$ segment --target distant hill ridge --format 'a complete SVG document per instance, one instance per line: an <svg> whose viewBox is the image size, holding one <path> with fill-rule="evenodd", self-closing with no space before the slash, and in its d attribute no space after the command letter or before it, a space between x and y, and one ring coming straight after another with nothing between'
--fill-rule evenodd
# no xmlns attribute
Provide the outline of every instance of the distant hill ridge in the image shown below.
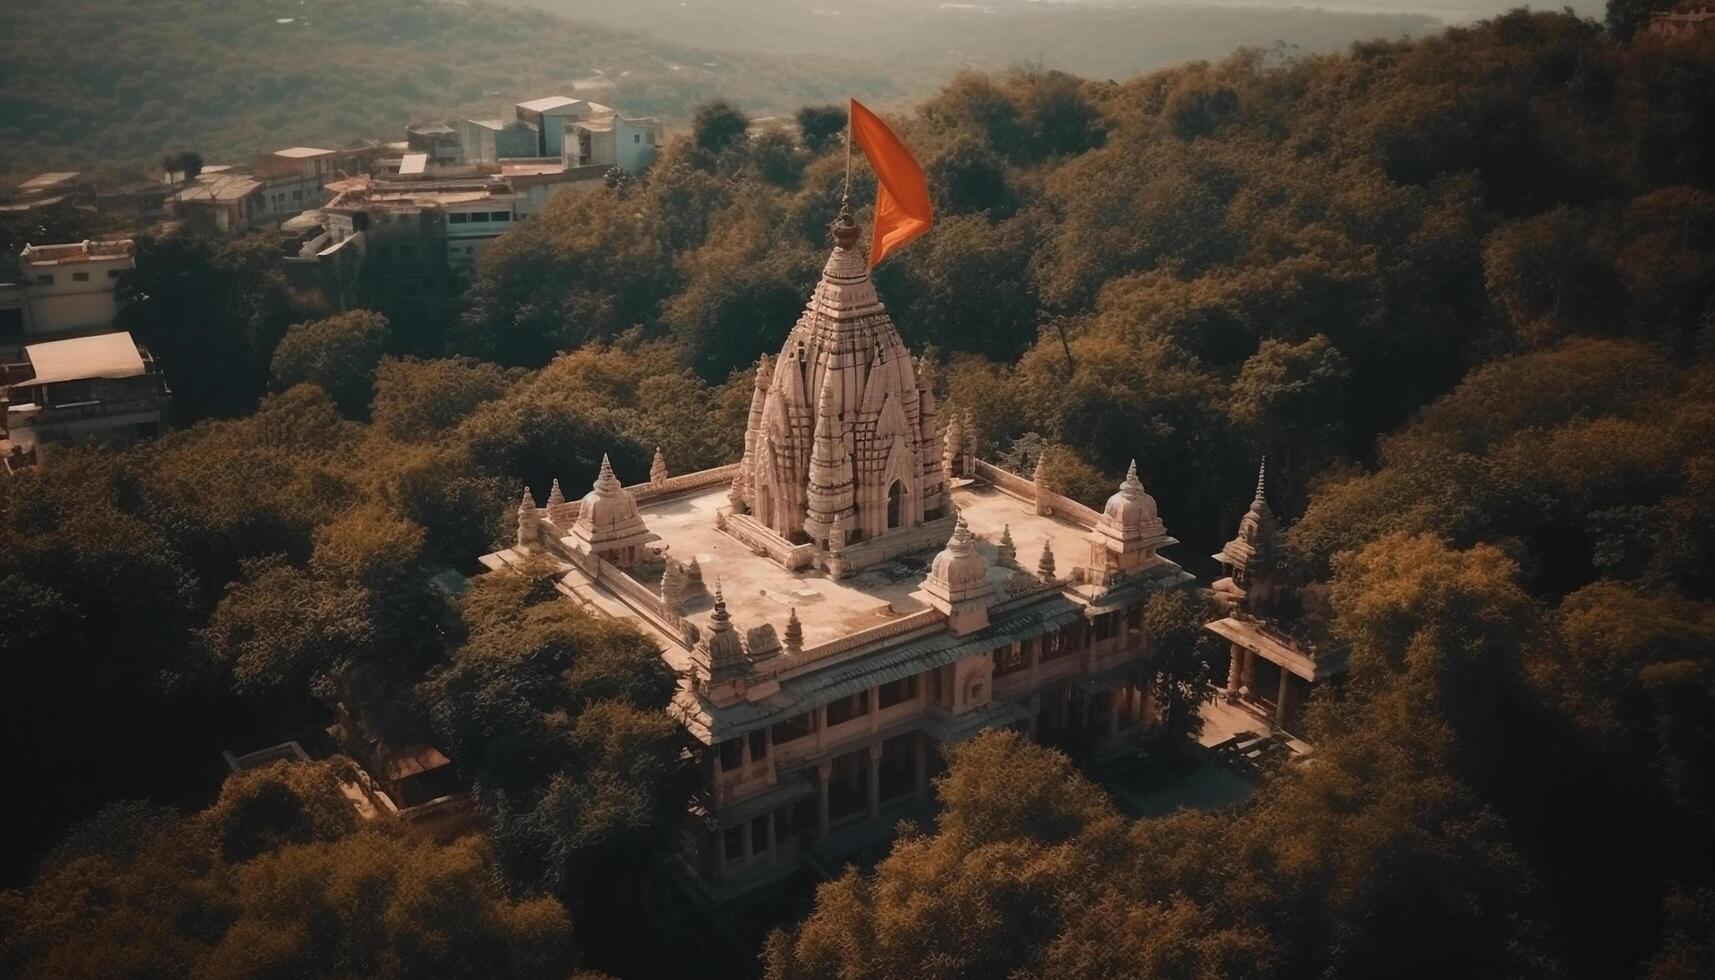
<svg viewBox="0 0 1715 980"><path fill-rule="evenodd" d="M522 98L575 90L635 113L684 118L696 102L718 92L759 113L855 92L882 96L894 87L881 73L827 59L718 55L620 30L523 9L423 0L139 0L119 6L108 0L62 0L49 8L17 4L0 6L0 171L50 164L86 167L152 160L173 148L198 148L210 162L232 160L265 149L302 143L339 145L366 137L402 138L407 122L461 113L492 115Z"/></svg>

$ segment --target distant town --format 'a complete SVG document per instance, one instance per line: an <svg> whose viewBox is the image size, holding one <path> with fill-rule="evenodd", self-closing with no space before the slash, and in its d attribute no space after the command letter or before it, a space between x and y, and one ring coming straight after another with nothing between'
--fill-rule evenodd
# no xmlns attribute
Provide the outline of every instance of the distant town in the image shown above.
<svg viewBox="0 0 1715 980"><path fill-rule="evenodd" d="M0 471L8 476L42 463L54 442L95 439L119 443L160 434L171 393L161 369L129 333L115 331L120 278L137 263L133 235L181 230L219 237L271 230L281 235L281 268L294 287L318 290L337 306L347 305L363 283L398 292L453 290L487 244L563 192L590 189L647 169L664 141L663 125L655 118L627 116L608 106L562 95L518 102L509 116L409 125L402 141L367 140L342 150L297 145L262 154L247 164L206 163L193 151L164 158L159 182L113 182L75 171L41 173L4 192L0 222L27 229L84 226L102 227L101 239L56 243L22 242L17 254L0 256Z"/></svg>

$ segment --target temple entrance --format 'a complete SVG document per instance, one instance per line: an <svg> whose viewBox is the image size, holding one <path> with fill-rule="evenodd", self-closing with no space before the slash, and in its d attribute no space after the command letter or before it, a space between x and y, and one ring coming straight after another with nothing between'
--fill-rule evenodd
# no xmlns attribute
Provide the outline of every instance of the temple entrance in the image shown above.
<svg viewBox="0 0 1715 980"><path fill-rule="evenodd" d="M888 492L887 529L892 529L900 527L903 519L903 487L901 481L895 480L890 486Z"/></svg>

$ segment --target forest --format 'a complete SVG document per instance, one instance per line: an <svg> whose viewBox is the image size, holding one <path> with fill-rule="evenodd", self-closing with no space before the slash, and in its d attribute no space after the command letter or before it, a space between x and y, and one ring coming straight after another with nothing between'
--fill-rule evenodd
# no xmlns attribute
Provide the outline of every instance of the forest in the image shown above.
<svg viewBox="0 0 1715 980"><path fill-rule="evenodd" d="M888 858L825 883L751 953L765 977L1544 977L1691 980L1715 969L1715 419L1715 35L1667 41L1638 32L1648 8L1615 4L1605 22L1523 10L1433 36L1288 59L1255 50L1111 82L1045 71L962 75L894 121L927 170L939 219L932 233L876 270L877 287L910 346L938 365L942 400L972 412L983 456L1017 469L1045 453L1057 487L1099 504L1134 457L1190 571L1232 533L1265 452L1295 578L1326 585L1350 681L1308 707L1316 763L1279 772L1243 807L1131 819L1062 754L995 732L952 754L933 823L904 826ZM456 600L431 584L506 539L521 485L586 487L605 451L624 480L641 480L657 445L676 473L735 458L757 356L778 348L825 258L844 171L840 107L805 106L796 129L748 137L742 112L712 100L644 178L560 199L486 250L465 294L450 300L376 293L352 311L287 286L268 238L143 240L119 318L169 367L176 432L136 449L63 451L45 472L0 484L0 692L13 782L34 797L9 839L0 902L0 973L23 976L657 976L701 960L725 941L662 897L678 820L694 787L665 707L674 681L634 630L578 612L536 571L480 577ZM336 701L396 705L448 748L486 820L482 836L429 845L368 826L326 802L335 763L280 767L220 782L218 752L320 727ZM853 198L871 202L874 179L858 168Z"/></svg>

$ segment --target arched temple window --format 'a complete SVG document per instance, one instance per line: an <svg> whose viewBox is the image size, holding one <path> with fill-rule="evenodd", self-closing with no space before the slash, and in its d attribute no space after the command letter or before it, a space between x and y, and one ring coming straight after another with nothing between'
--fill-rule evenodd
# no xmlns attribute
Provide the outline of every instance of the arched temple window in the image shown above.
<svg viewBox="0 0 1715 980"><path fill-rule="evenodd" d="M890 486L888 492L887 527L891 529L900 527L903 522L903 497L904 491L901 481L895 480Z"/></svg>

